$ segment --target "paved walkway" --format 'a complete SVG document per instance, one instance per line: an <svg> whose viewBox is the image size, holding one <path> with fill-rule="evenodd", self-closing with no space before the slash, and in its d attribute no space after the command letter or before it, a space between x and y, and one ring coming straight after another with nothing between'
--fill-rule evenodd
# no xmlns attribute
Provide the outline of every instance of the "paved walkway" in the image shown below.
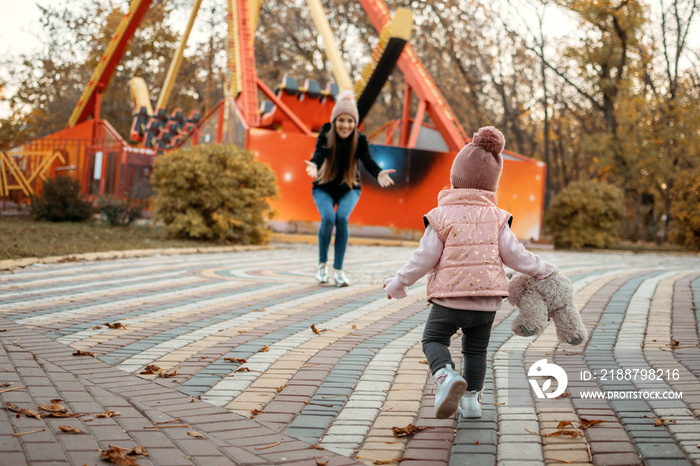
<svg viewBox="0 0 700 466"><path fill-rule="evenodd" d="M553 325L538 339L515 337L509 329L515 310L506 303L497 315L492 333L483 418L438 420L433 417L434 386L419 343L427 312L424 280L415 285L404 300L387 300L380 286L412 253L409 247L351 245L345 266L353 287L316 286L313 279L315 247L307 244L277 244L270 247L228 252L155 255L108 260L68 261L0 271L0 398L3 404L38 412L56 403L81 417L50 417L19 414L7 408L0 410L0 465L103 464L99 453L113 446L130 449L141 445L149 455L129 456L139 465L266 465L270 464L341 465L359 464L450 465L624 464L677 465L700 464L700 349L698 345L698 310L700 306L700 256L541 252L542 257L558 265L574 282L577 302L591 337L584 348L557 344ZM557 398L536 398L528 380L528 367L543 358L564 368L569 379L565 395ZM413 435L394 435L392 428L424 427ZM451 347L456 362L460 360L459 339ZM65 432L61 426L80 429L82 433ZM158 366L146 375L146 366Z"/></svg>

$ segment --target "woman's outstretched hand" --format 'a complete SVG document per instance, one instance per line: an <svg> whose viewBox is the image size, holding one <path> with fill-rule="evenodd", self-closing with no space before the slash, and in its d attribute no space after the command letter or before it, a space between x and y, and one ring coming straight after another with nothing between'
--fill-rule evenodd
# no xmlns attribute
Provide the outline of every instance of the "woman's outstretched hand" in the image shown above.
<svg viewBox="0 0 700 466"><path fill-rule="evenodd" d="M387 170L383 170L378 174L377 178L379 185L383 188L387 187L394 184L394 182L389 175L396 172L396 170L394 169L385 169Z"/></svg>
<svg viewBox="0 0 700 466"><path fill-rule="evenodd" d="M310 161L305 161L306 165L306 172L311 178L316 179L316 178L318 174L318 169L315 163L314 163Z"/></svg>

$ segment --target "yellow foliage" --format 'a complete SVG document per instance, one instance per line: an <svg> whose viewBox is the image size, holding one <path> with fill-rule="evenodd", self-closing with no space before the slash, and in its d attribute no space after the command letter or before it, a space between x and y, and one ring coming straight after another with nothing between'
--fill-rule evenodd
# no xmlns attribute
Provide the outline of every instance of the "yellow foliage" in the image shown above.
<svg viewBox="0 0 700 466"><path fill-rule="evenodd" d="M683 172L678 178L675 185L672 190L671 194L673 202L671 209L671 224L669 234L669 238L674 242L692 248L696 250L700 250L700 167L697 167L693 170Z"/></svg>
<svg viewBox="0 0 700 466"><path fill-rule="evenodd" d="M554 242L557 247L573 248L590 247L603 248L615 245L619 239L619 231L620 223L624 216L623 195L622 190L610 184L593 181L580 181L571 183L555 197L547 213L545 224L554 238Z"/></svg>
<svg viewBox="0 0 700 466"><path fill-rule="evenodd" d="M156 160L152 176L152 181L155 195L152 201L152 209L155 221L162 221L168 234L175 237L225 241L240 244L257 244L267 242L270 233L266 223L272 213L268 200L279 193L275 175L267 164L256 161L252 153L231 145L204 145L181 149L165 154Z"/></svg>

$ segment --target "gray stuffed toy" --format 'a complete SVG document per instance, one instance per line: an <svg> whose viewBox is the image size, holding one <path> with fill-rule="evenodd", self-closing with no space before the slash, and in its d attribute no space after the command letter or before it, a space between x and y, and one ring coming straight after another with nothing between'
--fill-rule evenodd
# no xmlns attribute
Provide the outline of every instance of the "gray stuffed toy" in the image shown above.
<svg viewBox="0 0 700 466"><path fill-rule="evenodd" d="M574 302L574 293L573 286L570 280L557 269L552 274L542 280L523 274L515 274L509 283L509 293L508 302L519 309L519 313L512 323L512 329L519 336L539 336L547 326L550 318L555 322L557 338L561 343L565 342L574 345L579 345L587 339L587 332L581 318L580 313Z"/></svg>

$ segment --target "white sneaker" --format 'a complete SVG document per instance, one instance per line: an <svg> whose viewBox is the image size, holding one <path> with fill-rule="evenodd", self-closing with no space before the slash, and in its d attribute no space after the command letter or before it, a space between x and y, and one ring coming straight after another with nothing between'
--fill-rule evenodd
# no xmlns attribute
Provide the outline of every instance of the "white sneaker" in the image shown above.
<svg viewBox="0 0 700 466"><path fill-rule="evenodd" d="M483 391L467 391L461 398L459 404L459 412L464 418L471 419L480 418L482 414L481 411L481 406L483 398Z"/></svg>
<svg viewBox="0 0 700 466"><path fill-rule="evenodd" d="M326 283L329 281L329 277L327 268L326 263L319 263L317 273L315 277L318 283L321 284Z"/></svg>
<svg viewBox="0 0 700 466"><path fill-rule="evenodd" d="M342 270L339 270L335 269L334 272L333 276L335 283L337 287L345 287L350 285L350 284L347 278Z"/></svg>
<svg viewBox="0 0 700 466"><path fill-rule="evenodd" d="M434 377L437 388L435 403L435 417L439 419L445 419L453 415L459 407L460 399L464 393L467 387L467 383L450 365L446 365L445 368L439 370L435 373Z"/></svg>

